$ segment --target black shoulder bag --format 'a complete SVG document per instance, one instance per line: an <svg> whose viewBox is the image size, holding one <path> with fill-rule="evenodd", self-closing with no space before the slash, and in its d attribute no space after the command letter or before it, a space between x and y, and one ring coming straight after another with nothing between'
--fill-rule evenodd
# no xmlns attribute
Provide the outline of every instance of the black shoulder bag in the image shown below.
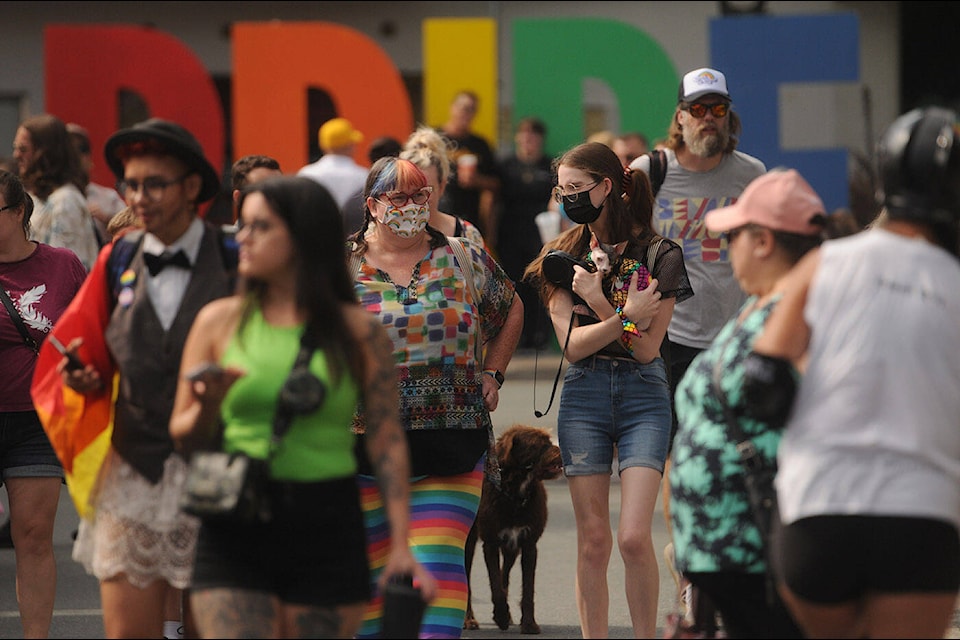
<svg viewBox="0 0 960 640"><path fill-rule="evenodd" d="M315 345L305 330L295 363L279 394L274 420L269 456L265 459L256 459L239 452L209 451L194 452L190 457L185 485L179 505L184 512L201 518L204 522L246 524L270 522L272 516L268 490L270 462L295 416L312 413L323 403L326 390L322 382L308 370Z"/></svg>
<svg viewBox="0 0 960 640"><path fill-rule="evenodd" d="M23 338L26 345L31 348L35 354L39 354L39 345L29 333L21 317L9 296L3 287L0 285L0 300L6 308L16 328Z"/></svg>

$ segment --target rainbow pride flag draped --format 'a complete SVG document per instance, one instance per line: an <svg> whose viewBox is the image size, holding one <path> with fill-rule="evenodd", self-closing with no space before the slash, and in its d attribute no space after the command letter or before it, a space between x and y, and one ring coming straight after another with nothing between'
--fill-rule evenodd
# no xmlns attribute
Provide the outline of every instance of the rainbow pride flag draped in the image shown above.
<svg viewBox="0 0 960 640"><path fill-rule="evenodd" d="M105 390L97 394L79 394L63 384L56 367L63 357L46 339L42 344L32 382L31 391L36 410L52 445L65 470L67 486L79 515L86 518L92 515L90 496L101 466L109 449L113 425L113 410L117 384L116 369L104 339L104 332L111 314L110 302L111 298L106 263L113 245L108 245L102 249L94 266L76 295L50 332L66 345L79 336L84 339L78 353L83 361L94 365L104 382Z"/></svg>

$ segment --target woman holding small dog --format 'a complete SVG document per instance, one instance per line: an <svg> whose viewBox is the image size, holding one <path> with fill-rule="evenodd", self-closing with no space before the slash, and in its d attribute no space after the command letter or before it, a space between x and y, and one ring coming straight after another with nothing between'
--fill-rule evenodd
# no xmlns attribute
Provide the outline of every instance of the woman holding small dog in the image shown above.
<svg viewBox="0 0 960 640"><path fill-rule="evenodd" d="M420 635L435 638L460 638L468 599L463 549L478 508L488 449L492 443L492 425L489 413L498 407L500 386L522 330L523 307L508 276L484 248L464 238L448 237L429 225L431 191L423 171L409 159L381 158L371 167L365 187L365 225L349 240L351 272L361 304L376 315L392 339L400 391L401 415L412 457L410 543L415 557L439 580L439 600L425 611ZM361 468L361 489L373 575L380 573L389 536L384 528L379 492L368 470ZM377 637L382 615L382 598L376 592L358 637ZM358 413L357 432L370 429Z"/></svg>
<svg viewBox="0 0 960 640"><path fill-rule="evenodd" d="M358 398L365 402L368 438L366 442L383 495L393 544L382 578L411 574L428 601L437 593L433 579L412 557L406 542L408 519L408 457L401 433L391 344L379 323L358 305L342 257L343 222L335 201L323 187L303 177L274 177L248 186L241 199L238 274L244 278L244 294L214 301L200 310L185 344L170 431L181 451L209 448L221 437L223 450L269 460L268 494L271 518L248 523L202 521L190 597L197 628L205 638L256 637L352 637L358 628L370 591L351 422ZM292 408L285 433L273 443L274 422L296 388L316 391ZM308 385L290 386L298 367L306 367ZM188 373L207 362L223 367L195 377Z"/></svg>
<svg viewBox="0 0 960 640"><path fill-rule="evenodd" d="M676 303L693 296L679 244L657 237L652 228L652 192L645 172L625 170L613 150L600 143L585 143L566 152L557 162L558 185L553 193L564 214L577 224L552 241L528 267L525 275L537 283L569 365L565 374L558 417L558 436L578 529L576 595L583 638L608 638L608 588L606 574L612 547L608 498L611 471L616 449L622 489L618 544L625 566L627 600L636 637L653 637L656 631L659 581L658 560L652 544L652 520L667 453L671 424L671 412L666 367L659 350ZM574 266L572 283L550 282L543 259L554 248L595 264L604 264L599 255L602 250L610 266L607 272Z"/></svg>

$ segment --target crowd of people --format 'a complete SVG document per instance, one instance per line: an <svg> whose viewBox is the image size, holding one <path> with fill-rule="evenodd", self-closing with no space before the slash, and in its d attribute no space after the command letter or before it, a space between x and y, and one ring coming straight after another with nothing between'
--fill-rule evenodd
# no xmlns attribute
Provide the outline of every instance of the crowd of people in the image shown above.
<svg viewBox="0 0 960 640"><path fill-rule="evenodd" d="M457 92L442 126L418 126L405 140L376 139L364 166L356 155L364 136L343 116L328 120L317 132L322 158L294 171L259 153L235 160L226 186L193 134L174 121L154 117L111 134L101 153L117 180L116 189L90 182L96 153L84 128L46 113L23 120L16 134L10 171L0 170L0 480L7 489L23 637L48 637L56 591L53 531L61 484L66 482L81 518L71 556L98 580L106 637L383 637L389 584L408 581L425 601L419 637L460 638L468 599L464 549L485 481L499 482L492 420L516 350L558 346L566 363L556 429L577 530L575 600L583 638L608 637L611 475L621 480L617 538L633 635L656 636L661 552L652 545L655 505L662 500L671 543L661 553L677 584L678 632L735 637L941 637L948 627L960 588L960 314L960 120L943 106L915 109L894 120L878 143L878 216L865 228L830 210L798 170L773 167L737 148L742 125L727 78L720 70L699 67L683 75L665 138L653 144L640 132L601 132L551 158L546 154L547 124L533 116L518 118L511 148L502 154L471 128L480 100L470 91ZM193 515L181 508L193 453L213 450L264 462L267 511L255 520L222 522ZM204 219L202 207L229 186L235 223L223 226ZM549 211L563 222L547 236L537 219ZM75 460L96 451L94 470L83 476ZM756 486L773 499L761 515Z"/></svg>

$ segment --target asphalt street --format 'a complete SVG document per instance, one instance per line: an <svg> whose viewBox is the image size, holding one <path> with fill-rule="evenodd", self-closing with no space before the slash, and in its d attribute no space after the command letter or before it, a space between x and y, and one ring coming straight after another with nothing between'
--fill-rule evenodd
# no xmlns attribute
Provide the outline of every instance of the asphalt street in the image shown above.
<svg viewBox="0 0 960 640"><path fill-rule="evenodd" d="M576 533L571 503L565 479L547 481L549 520L538 548L538 568L536 580L536 616L544 638L581 638L574 594L574 572L576 561ZM97 581L85 573L82 567L71 559L72 535L77 523L77 516L65 487L61 496L54 537L58 571L56 606L49 638L104 638ZM520 352L508 368L499 407L493 415L497 434L516 423L544 427L556 434L557 398L546 416L537 419L533 411L546 409L560 360L557 352L540 352L536 366L533 352ZM481 629L462 633L464 638L500 638L520 635L519 625L514 625L503 632L493 622L489 587L479 547L471 574L474 596L473 606ZM15 562L13 549L0 549L0 638L22 637L15 592ZM610 609L609 638L633 638L623 587L623 567L615 544L608 571ZM662 637L665 618L676 606L676 589L662 557L662 551L669 539L659 503L653 522L653 538L660 562L660 593L656 637ZM512 571L510 604L515 620L519 621L520 562ZM611 528L616 531L620 497L620 484L614 475L610 496ZM955 616L954 624L946 638L960 638L960 616ZM6 508L6 493L0 490L0 500Z"/></svg>

